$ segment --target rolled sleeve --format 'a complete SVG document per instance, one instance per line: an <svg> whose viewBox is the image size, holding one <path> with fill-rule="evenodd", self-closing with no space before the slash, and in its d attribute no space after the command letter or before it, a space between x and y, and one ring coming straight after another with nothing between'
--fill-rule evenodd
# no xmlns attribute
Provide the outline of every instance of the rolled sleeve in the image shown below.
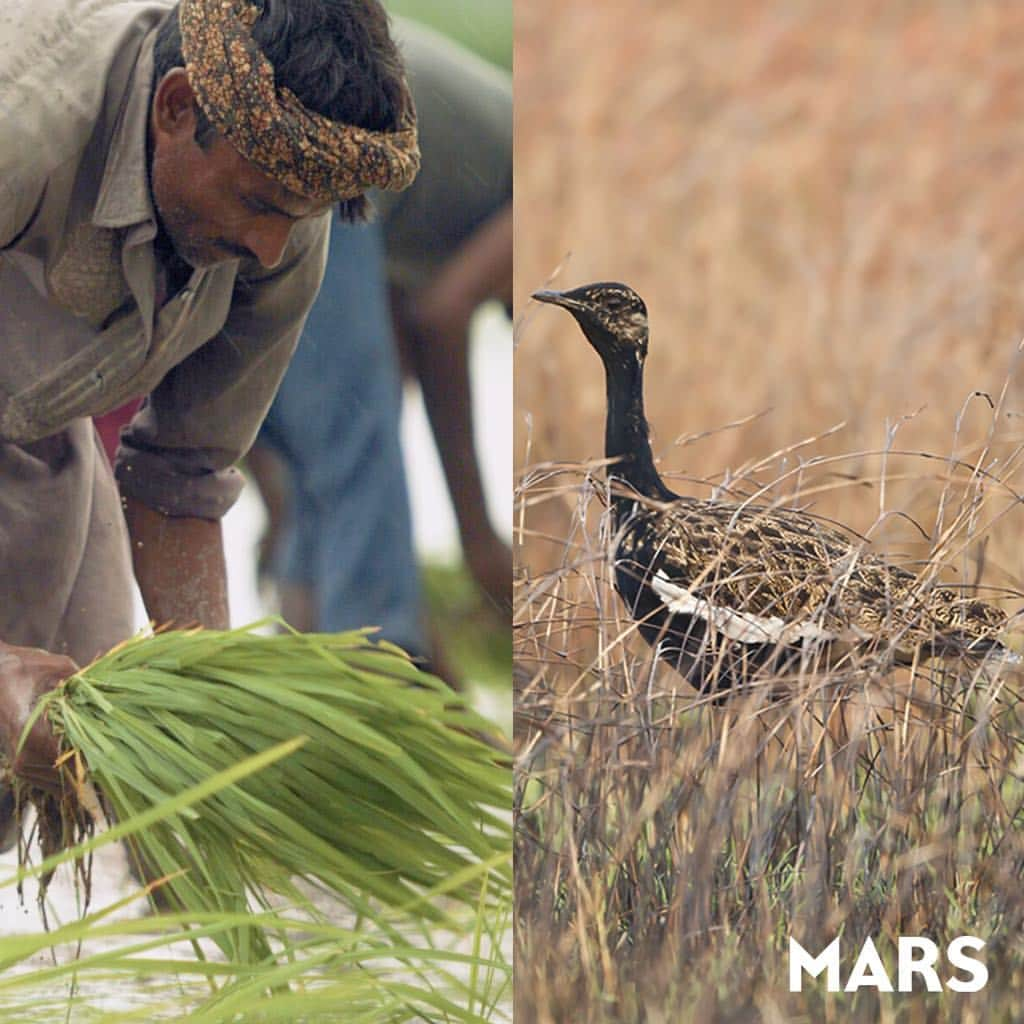
<svg viewBox="0 0 1024 1024"><path fill-rule="evenodd" d="M269 408L299 338L306 317L322 281L326 261L329 215L296 225L281 265L262 274L244 263L240 268L228 317L219 333L171 370L149 396L122 435L114 469L121 492L169 516L192 516L215 519L223 515L238 497L244 480L234 464L248 451Z"/></svg>

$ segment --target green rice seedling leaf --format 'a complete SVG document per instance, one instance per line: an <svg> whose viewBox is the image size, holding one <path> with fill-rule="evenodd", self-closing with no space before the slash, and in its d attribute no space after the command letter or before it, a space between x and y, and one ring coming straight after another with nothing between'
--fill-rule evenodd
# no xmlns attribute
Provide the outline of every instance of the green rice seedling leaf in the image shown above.
<svg viewBox="0 0 1024 1024"><path fill-rule="evenodd" d="M303 742L302 738L296 738L269 749L242 762L229 767L205 780L190 790L176 794L160 804L149 808L136 815L129 821L120 823L76 846L57 853L36 865L21 865L15 875L0 880L0 888L16 885L26 879L43 875L60 865L82 857L102 846L146 830L193 802L204 799L222 787L233 784L246 775L258 771L279 758L285 757L299 748Z"/></svg>
<svg viewBox="0 0 1024 1024"><path fill-rule="evenodd" d="M164 889L172 905L191 912L244 913L252 898L265 905L270 891L310 910L294 878L322 885L360 914L376 915L389 906L423 921L455 921L438 899L460 902L480 913L477 864L494 869L487 905L498 903L510 885L510 871L497 866L507 860L512 834L504 813L511 804L511 770L478 735L494 731L439 680L421 673L403 654L369 641L364 631L337 635L259 634L244 630L167 632L127 642L75 675L41 702L68 749L76 752L118 819L146 813L213 774L300 735L304 741L285 759L147 823L132 842L146 871L175 876ZM270 937L256 924L216 937L225 957L240 961L268 958Z"/></svg>

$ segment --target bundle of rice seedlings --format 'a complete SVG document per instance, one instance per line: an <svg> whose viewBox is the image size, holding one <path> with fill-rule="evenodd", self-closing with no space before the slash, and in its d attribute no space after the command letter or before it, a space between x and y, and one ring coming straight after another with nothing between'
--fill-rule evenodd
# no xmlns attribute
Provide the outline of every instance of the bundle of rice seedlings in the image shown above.
<svg viewBox="0 0 1024 1024"><path fill-rule="evenodd" d="M87 782L94 784L117 819L134 817L258 752L299 736L305 739L291 755L138 832L132 843L146 876L169 878L161 890L166 903L190 912L244 913L252 901L269 908L272 892L317 916L319 911L298 878L326 890L358 914L376 914L382 905L433 922L446 918L439 895L473 904L480 899L480 870L493 870L492 897L500 900L510 885L511 768L483 738L491 726L438 680L420 671L397 648L371 642L364 631L333 635L257 634L254 626L234 631L173 631L128 641L64 682L38 705L61 737L79 801L90 805ZM217 943L231 960L252 961L268 958L271 948L266 930L255 924L218 936ZM43 806L41 817L54 818L53 807ZM81 817L63 816L81 831Z"/></svg>
<svg viewBox="0 0 1024 1024"><path fill-rule="evenodd" d="M450 941L450 932L415 929L414 942L405 941L391 929L312 922L306 916L270 911L231 914L183 912L125 919L118 913L143 894L136 893L49 931L0 934L0 1023L34 1024L58 1020L134 1024L164 1020L201 1020L211 1024L231 1024L308 1021L377 1024L399 1024L426 1019L461 1024L481 1024L511 1017L506 1011L511 968L501 949L501 935L508 926L509 902L500 914L475 916L473 929L459 950L449 950L432 940ZM0 878L0 893L25 879L49 873L58 863L79 862L89 854L198 804L215 793L295 752L297 739L270 748L212 776L192 788L37 865L24 865L11 877ZM281 945L275 962L258 963L190 958L181 942L211 940L236 928L256 925L270 931Z"/></svg>

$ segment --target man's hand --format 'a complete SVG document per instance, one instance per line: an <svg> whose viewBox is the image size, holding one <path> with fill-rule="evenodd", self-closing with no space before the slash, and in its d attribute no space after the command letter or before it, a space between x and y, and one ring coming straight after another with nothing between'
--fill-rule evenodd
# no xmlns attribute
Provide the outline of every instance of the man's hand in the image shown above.
<svg viewBox="0 0 1024 1024"><path fill-rule="evenodd" d="M78 666L68 657L52 654L40 649L14 646L0 643L0 752L10 762L13 773L24 781L50 792L60 792L60 772L54 765L60 753L59 743L43 715L37 719L19 751L17 747L23 730L38 699L78 670Z"/></svg>
<svg viewBox="0 0 1024 1024"><path fill-rule="evenodd" d="M512 606L512 551L489 528L480 539L462 538L466 563L475 582L499 614L506 619L510 619Z"/></svg>

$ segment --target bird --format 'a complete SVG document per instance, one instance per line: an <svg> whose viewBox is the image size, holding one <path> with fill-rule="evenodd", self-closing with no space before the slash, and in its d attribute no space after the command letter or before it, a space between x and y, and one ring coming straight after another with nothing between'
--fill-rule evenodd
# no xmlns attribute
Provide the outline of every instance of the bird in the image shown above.
<svg viewBox="0 0 1024 1024"><path fill-rule="evenodd" d="M564 291L541 289L532 298L568 310L604 364L607 402L605 452L611 502L614 586L646 642L703 694L722 695L768 670L775 676L810 665L835 665L856 652L879 652L900 666L933 659L1021 661L1000 639L1008 624L1002 608L929 581L865 548L865 541L837 524L799 509L681 496L667 486L655 467L643 401L643 382L650 335L646 304L632 288L619 282L598 282Z"/></svg>

